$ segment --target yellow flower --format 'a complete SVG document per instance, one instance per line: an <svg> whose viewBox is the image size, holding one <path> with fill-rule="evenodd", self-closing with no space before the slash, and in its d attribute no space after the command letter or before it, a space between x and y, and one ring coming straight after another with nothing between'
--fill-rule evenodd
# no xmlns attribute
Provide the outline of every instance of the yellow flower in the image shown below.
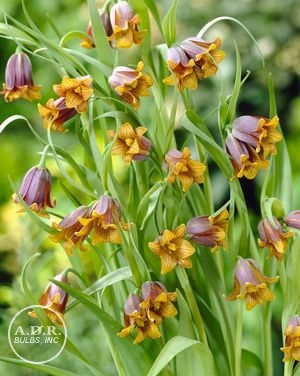
<svg viewBox="0 0 300 376"><path fill-rule="evenodd" d="M298 315L294 315L288 320L288 324L286 328L284 333L285 337L285 346L281 348L281 352L282 350L284 352L284 356L283 361L285 362L291 360L289 359L293 359L297 361L300 361L300 318Z"/></svg>
<svg viewBox="0 0 300 376"><path fill-rule="evenodd" d="M161 258L162 265L161 266L161 273L164 274L169 272L173 269L178 265L185 268L192 268L192 263L189 258L195 251L194 247L192 246L190 242L183 238L185 234L185 226L186 225L182 224L173 230L164 230L162 235L157 238L154 242L149 242L148 245L151 250L157 255Z"/></svg>
<svg viewBox="0 0 300 376"><path fill-rule="evenodd" d="M132 46L132 44L141 44L146 30L138 31L138 27L140 23L140 17L136 14L134 14L127 1L120 1L113 5L110 11L110 20L111 26L113 30L112 35L109 36L108 40L113 43L113 46L123 48L128 48Z"/></svg>
<svg viewBox="0 0 300 376"><path fill-rule="evenodd" d="M193 182L198 183L203 183L204 179L203 174L206 170L206 166L202 163L198 161L194 160L190 158L191 154L190 150L186 146L182 152L175 149L170 150L165 157L165 162L169 169L169 176L167 177L167 181L173 184L178 176L181 183L183 192L187 192L190 188Z"/></svg>
<svg viewBox="0 0 300 376"><path fill-rule="evenodd" d="M81 77L72 78L65 76L60 84L52 86L56 94L60 97L65 97L65 103L67 108L74 108L77 112L81 113L87 111L87 104L89 99L93 93L92 84L92 79L89 75Z"/></svg>
<svg viewBox="0 0 300 376"><path fill-rule="evenodd" d="M136 70L122 66L115 68L112 74L109 78L108 81L113 90L126 102L129 103L136 111L140 105L140 101L139 97L144 96L149 96L151 95L147 88L152 87L153 81L150 75L143 74L142 71L144 67L144 63L140 61L137 66Z"/></svg>
<svg viewBox="0 0 300 376"><path fill-rule="evenodd" d="M126 123L122 124L117 134L117 138L114 146L111 153L113 155L121 155L126 163L131 163L132 160L137 160L141 161L147 159L151 148L151 143L149 139L142 135L148 130L144 127L138 127L134 130L130 123ZM116 132L112 130L108 130L108 136L111 138L115 138Z"/></svg>
<svg viewBox="0 0 300 376"><path fill-rule="evenodd" d="M274 299L274 295L267 286L267 284L272 284L278 281L279 277L270 278L264 275L259 268L256 262L252 259L239 259L236 264L234 276L234 282L233 289L229 296L225 296L227 300L246 299L246 309L250 310L256 306L257 304L261 304L265 301L270 301Z"/></svg>
<svg viewBox="0 0 300 376"><path fill-rule="evenodd" d="M270 257L275 256L277 260L281 261L288 246L288 238L293 236L293 231L284 231L279 221L273 216L273 224L266 218L262 219L259 224L258 227L259 234L261 239L258 239L258 246L261 248L267 247L270 253Z"/></svg>

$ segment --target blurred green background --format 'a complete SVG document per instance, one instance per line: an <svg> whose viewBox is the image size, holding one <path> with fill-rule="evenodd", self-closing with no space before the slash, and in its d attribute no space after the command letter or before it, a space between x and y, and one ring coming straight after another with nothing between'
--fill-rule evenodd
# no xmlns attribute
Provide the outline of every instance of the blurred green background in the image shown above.
<svg viewBox="0 0 300 376"><path fill-rule="evenodd" d="M300 209L300 172L300 2L296 0L238 0L193 0L187 1L179 0L178 23L177 38L178 42L189 36L195 36L204 25L215 17L228 16L236 18L252 32L258 43L265 60L265 67L263 67L257 50L246 32L238 24L226 21L216 24L206 35L207 40L220 36L222 40L222 48L226 53L227 57L220 67L225 86L231 87L235 73L234 39L237 43L241 56L244 75L249 70L251 74L240 97L238 108L239 115L257 115L268 116L268 73L272 72L276 92L278 113L288 146L293 168L293 182L294 192L293 209ZM38 295L43 290L48 278L58 273L68 261L64 252L54 252L53 245L48 243L44 234L24 217L15 214L15 208L11 199L12 189L8 176L18 187L26 171L38 162L41 149L24 122L18 121L8 126L0 136L1 159L0 192L0 303L2 326L0 342L0 353L11 356L6 340L7 310L12 307L20 309L26 305L19 283L20 273L25 261L35 252L47 250L47 255L37 262L31 283ZM86 2L81 0L67 0L45 1L32 0L25 2L29 13L36 24L49 38L58 39L48 19L53 21L60 34L64 35L71 30L85 31L89 18ZM115 370L109 367L109 356L98 343L104 337L99 328L94 329L90 315L79 308L78 312L82 318L82 324L77 333L73 333L74 338L82 338L81 347L86 349L93 360L107 362L107 375L115 375ZM10 116L17 114L26 116L38 133L44 133L41 120L38 114L36 104L21 100L6 104L1 96L0 124ZM53 97L52 84L61 80L54 68L39 60L32 58L35 83L43 86L41 103L45 103L48 98ZM20 0L0 0L1 23L5 12L21 22L25 21ZM4 81L4 73L7 60L15 50L15 43L6 39L1 39L0 48L0 80ZM203 84L204 90L199 89L198 111L206 113L211 103L211 95L209 85ZM259 207L254 195L255 187L253 181L245 192L249 205L254 214L258 214ZM172 1L156 1L163 17ZM4 372L14 374L14 366L4 365ZM71 133L65 144L66 149L73 146ZM93 347L102 349L101 357L92 351ZM82 50L77 41L72 41L72 47ZM93 331L99 332L97 336L88 336ZM154 43L162 43L158 36ZM30 370L22 374L32 374ZM85 347L85 340L89 344Z"/></svg>

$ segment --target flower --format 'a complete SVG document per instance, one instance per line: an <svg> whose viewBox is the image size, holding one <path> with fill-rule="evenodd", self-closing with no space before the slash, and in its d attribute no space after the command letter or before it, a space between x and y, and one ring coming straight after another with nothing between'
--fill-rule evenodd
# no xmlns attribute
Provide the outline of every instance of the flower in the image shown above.
<svg viewBox="0 0 300 376"><path fill-rule="evenodd" d="M47 102L45 106L38 104L38 110L40 115L43 120L44 126L46 129L49 128L54 131L65 132L64 123L76 115L77 111L73 108L69 108L66 106L65 97L61 97L55 100L51 98Z"/></svg>
<svg viewBox="0 0 300 376"><path fill-rule="evenodd" d="M62 80L61 84L53 85L53 88L56 94L60 97L65 97L65 104L67 108L73 108L79 113L84 113L87 109L87 103L89 99L93 93L92 84L92 79L89 75L81 77L72 78L65 76Z"/></svg>
<svg viewBox="0 0 300 376"><path fill-rule="evenodd" d="M154 242L149 242L148 245L151 250L157 255L161 258L162 265L161 266L161 274L168 273L178 265L185 268L192 268L192 263L189 258L195 251L195 250L191 243L187 240L183 238L185 234L185 226L186 225L182 224L173 230L164 230L162 235L157 238Z"/></svg>
<svg viewBox="0 0 300 376"><path fill-rule="evenodd" d="M278 131L276 128L279 123L279 118L276 116L271 119L269 119L262 117L246 116L242 116L234 120L232 133L235 138L247 144L252 146L258 154L262 150L263 158L265 158L270 154L276 154L276 148L275 143L280 141L282 139L282 135Z"/></svg>
<svg viewBox="0 0 300 376"><path fill-rule="evenodd" d="M118 95L126 102L129 103L136 111L140 105L140 96L150 96L150 91L149 93L148 88L152 86L153 81L150 75L143 74L142 71L144 67L144 63L140 61L137 66L135 70L124 66L120 66L114 69L113 73L108 79L109 84L116 93Z"/></svg>
<svg viewBox="0 0 300 376"><path fill-rule="evenodd" d="M218 69L217 65L225 56L224 52L219 49L221 42L220 38L216 38L214 42L207 42L200 38L195 37L193 38L189 38L180 43L179 46L175 46L168 49L167 60L168 68L173 73L162 81L166 84L171 85L176 84L179 90L183 90L184 88L197 89L198 85L198 80L202 80L208 77L215 75Z"/></svg>
<svg viewBox="0 0 300 376"><path fill-rule="evenodd" d="M62 325L62 321L64 317L65 310L68 299L68 294L54 283L50 282L46 288L39 301L39 304L45 308L44 310L45 312L52 322ZM63 272L53 278L59 282L68 283L68 278ZM28 312L28 315L34 318L38 317L35 311L30 311L32 312ZM48 309L51 309L57 313L56 314Z"/></svg>
<svg viewBox="0 0 300 376"><path fill-rule="evenodd" d="M137 160L142 161L148 158L150 151L151 147L151 143L149 139L142 135L148 130L144 127L138 127L134 130L130 123L126 122L127 123L122 124L117 134L116 141L111 153L113 155L121 155L126 163L131 163L132 160ZM111 138L115 138L116 132L113 130L109 130L107 135Z"/></svg>
<svg viewBox="0 0 300 376"><path fill-rule="evenodd" d="M261 271L255 260L248 258L250 259L239 259L236 264L234 275L234 282L233 289L229 296L225 296L227 300L246 299L246 309L250 310L256 306L257 304L261 304L265 301L270 301L274 299L274 294L268 289L267 284L272 284L278 281L279 277L278 276L271 278L264 275Z"/></svg>
<svg viewBox="0 0 300 376"><path fill-rule="evenodd" d="M47 213L45 208L48 207L53 208L57 202L55 200L51 201L50 195L52 183L52 178L50 173L48 169L44 167L35 166L30 169L26 174L23 179L19 190L19 194L31 210L44 217L49 217L48 213ZM16 194L14 194L13 198L18 207L18 212L24 212L24 209L19 200Z"/></svg>
<svg viewBox="0 0 300 376"><path fill-rule="evenodd" d="M250 145L238 140L231 132L225 140L226 150L228 154L235 173L234 177L240 178L244 176L248 179L254 179L259 170L268 168L269 162L260 154L255 151L254 147Z"/></svg>
<svg viewBox="0 0 300 376"><path fill-rule="evenodd" d="M291 359L293 359L297 361L300 361L300 319L299 315L293 315L288 321L288 323L284 333L285 337L285 346L280 349L280 350L284 352L284 356L283 361L285 362Z"/></svg>
<svg viewBox="0 0 300 376"><path fill-rule="evenodd" d="M49 237L52 241L57 243L61 243L63 247L68 254L72 254L72 249L78 246L83 251L86 249L81 245L88 235L86 232L81 235L78 234L83 226L79 220L83 218L89 217L90 213L89 207L85 206L80 206L58 223L54 222L51 226L60 232L57 234L49 235Z"/></svg>
<svg viewBox="0 0 300 376"><path fill-rule="evenodd" d="M287 214L283 219L284 223L288 226L296 229L300 229L300 210L296 210Z"/></svg>
<svg viewBox="0 0 300 376"><path fill-rule="evenodd" d="M87 236L91 231L92 237L92 244L94 245L105 242L108 242L116 244L120 244L122 240L120 230L118 226L120 225L124 230L128 230L128 224L121 223L121 212L120 205L117 199L112 198L104 194L93 206L91 209L91 213L89 216L80 218L79 221L83 228L77 231L76 236L83 237Z"/></svg>
<svg viewBox="0 0 300 376"><path fill-rule="evenodd" d="M161 336L158 326L155 322L150 320L147 315L147 310L139 305L142 301L140 297L135 294L130 294L125 303L124 308L124 327L121 331L116 334L121 337L127 337L133 330L138 331L134 341L135 345L141 342L148 337L155 339Z"/></svg>
<svg viewBox="0 0 300 376"><path fill-rule="evenodd" d="M169 168L170 173L166 180L173 184L178 176L181 183L183 192L187 192L190 188L193 182L199 183L203 183L204 179L203 174L206 170L206 166L200 162L190 158L191 154L189 148L185 147L182 152L175 149L170 150L165 157L165 163Z"/></svg>
<svg viewBox="0 0 300 376"><path fill-rule="evenodd" d="M171 302L176 300L176 292L169 293L166 288L161 282L155 281L157 282L147 282L143 283L142 288L142 296L143 300L140 304L140 307L145 308L147 312L147 317L153 322L159 325L162 321L163 318L174 317L177 313L175 306Z"/></svg>
<svg viewBox="0 0 300 376"><path fill-rule="evenodd" d="M138 31L138 27L140 23L140 16L134 13L127 1L120 1L113 5L110 11L110 22L112 27L113 33L109 36L108 40L112 42L115 47L128 48L132 46L132 44L141 44L143 40L143 37L147 30Z"/></svg>
<svg viewBox="0 0 300 376"><path fill-rule="evenodd" d="M228 220L229 214L227 210L224 210L215 216L201 216L195 217L188 221L186 227L186 231L187 235L191 236L191 240L198 244L206 246L211 247L211 251L214 252L220 247L226 248L226 237L228 226Z"/></svg>
<svg viewBox="0 0 300 376"><path fill-rule="evenodd" d="M6 66L5 75L5 82L3 85L3 91L0 92L0 94L3 94L6 102L11 102L17 99L22 98L30 101L42 98L39 92L42 86L38 85L39 86L34 85L32 74L32 66L29 57L24 53L14 53L9 59Z"/></svg>
<svg viewBox="0 0 300 376"><path fill-rule="evenodd" d="M281 261L288 246L288 238L293 237L293 232L289 231L285 232L280 223L274 216L271 221L267 218L262 219L259 223L258 227L258 231L261 239L258 239L258 246L261 248L267 247L270 253L269 257L275 256L277 260Z"/></svg>

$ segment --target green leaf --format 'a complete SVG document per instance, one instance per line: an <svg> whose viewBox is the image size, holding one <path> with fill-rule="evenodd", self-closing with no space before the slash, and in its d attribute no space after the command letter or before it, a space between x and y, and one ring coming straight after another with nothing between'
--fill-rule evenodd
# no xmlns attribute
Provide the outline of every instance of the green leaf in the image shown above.
<svg viewBox="0 0 300 376"><path fill-rule="evenodd" d="M168 47L175 43L176 39L176 16L178 4L178 0L173 0L173 4L172 5L168 11L163 21L162 26L164 36Z"/></svg>
<svg viewBox="0 0 300 376"><path fill-rule="evenodd" d="M244 372L248 374L251 368L251 375L255 375L256 374L258 376L263 374L263 365L261 360L256 354L251 351L244 349L242 349L242 367L244 368Z"/></svg>
<svg viewBox="0 0 300 376"><path fill-rule="evenodd" d="M197 370L197 375L208 375L213 376L216 374L214 364L213 357L208 347L199 341L180 336L176 336L169 340L160 353L147 375L148 376L154 376L158 375L169 362L177 355L187 349L194 347L193 354L197 356L197 364L194 364L194 370ZM188 372L187 375L191 375Z"/></svg>

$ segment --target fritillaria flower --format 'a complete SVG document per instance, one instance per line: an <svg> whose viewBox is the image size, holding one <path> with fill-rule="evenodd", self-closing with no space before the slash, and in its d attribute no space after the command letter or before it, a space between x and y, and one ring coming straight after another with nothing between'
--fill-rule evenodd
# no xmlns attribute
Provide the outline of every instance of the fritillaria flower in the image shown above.
<svg viewBox="0 0 300 376"><path fill-rule="evenodd" d="M235 173L234 177L241 178L244 176L248 179L254 179L257 174L259 170L268 168L269 162L259 153L257 153L253 146L250 145L238 140L231 132L227 137L225 141L226 150L228 154Z"/></svg>
<svg viewBox="0 0 300 376"><path fill-rule="evenodd" d="M50 217L46 211L46 207L54 208L55 204L55 199L52 203L50 197L52 182L52 178L48 168L35 166L28 171L24 177L19 190L19 194L31 210L44 217ZM15 193L13 196L15 202L18 206L18 212L23 212L24 210L23 206L20 203Z"/></svg>
<svg viewBox="0 0 300 376"><path fill-rule="evenodd" d="M62 321L64 317L65 310L68 299L68 294L54 283L50 282L46 288L39 301L39 304L44 307L45 312L52 322L62 325ZM61 273L54 277L54 279L60 282L67 284L68 280L67 276L63 273ZM35 311L30 311L32 312L28 312L28 315L34 318L38 317ZM49 308L57 313L56 314L48 309Z"/></svg>
<svg viewBox="0 0 300 376"><path fill-rule="evenodd" d="M60 233L51 235L48 237L53 241L57 243L61 243L63 247L68 254L72 254L73 248L78 247L83 251L86 249L81 245L88 235L87 232L81 235L77 235L83 226L79 220L83 218L89 217L90 213L89 207L85 206L81 206L77 208L58 223L58 225L55 221L52 225Z"/></svg>
<svg viewBox="0 0 300 376"><path fill-rule="evenodd" d="M72 78L65 76L62 80L61 84L53 85L53 88L56 94L60 97L64 97L65 101L66 107L70 109L73 108L79 113L84 113L87 109L88 100L93 93L92 84L92 79L89 75L81 77Z"/></svg>
<svg viewBox="0 0 300 376"><path fill-rule="evenodd" d="M223 51L219 50L222 41L218 38L213 42L207 42L200 38L195 37L193 38L189 38L185 40L177 46L172 47L168 50L167 59L168 68L173 73L162 81L166 84L171 85L176 84L179 90L183 90L184 88L195 89L198 87L198 81L209 77L215 75L218 69L217 64L223 59L225 55Z"/></svg>
<svg viewBox="0 0 300 376"><path fill-rule="evenodd" d="M207 247L211 247L211 251L213 252L217 251L219 247L226 248L226 237L228 226L228 220L229 214L227 210L224 210L215 216L201 216L195 217L188 221L186 227L186 231L187 235L191 236L190 240L194 241L196 243Z"/></svg>
<svg viewBox="0 0 300 376"><path fill-rule="evenodd" d="M128 48L132 46L132 44L141 44L146 30L140 31L138 29L140 22L140 16L134 13L127 1L120 1L113 5L110 11L110 22L112 27L113 33L109 36L108 40L113 43L113 46L123 48Z"/></svg>
<svg viewBox="0 0 300 376"><path fill-rule="evenodd" d="M76 232L76 236L81 237L86 237L91 231L92 244L95 245L101 243L108 242L116 244L120 244L122 240L120 231L119 226L121 226L124 230L128 230L128 224L122 223L121 222L122 219L120 205L117 199L112 198L104 194L93 206L91 209L91 213L89 216L80 218L79 221L82 226L80 230Z"/></svg>
<svg viewBox="0 0 300 376"><path fill-rule="evenodd" d="M142 135L148 130L144 127L138 127L134 130L130 123L126 122L127 123L122 124L117 134L117 138L111 153L113 155L121 155L126 163L131 163L132 160L142 161L147 159L149 155L151 147L151 143L149 139ZM108 130L108 136L113 139L117 133L113 130Z"/></svg>
<svg viewBox="0 0 300 376"><path fill-rule="evenodd" d="M176 300L176 292L168 292L165 286L161 282L155 281L157 282L147 282L143 283L142 288L142 296L143 300L139 306L146 309L148 318L153 322L159 325L162 322L163 318L173 317L178 313L175 307L171 302Z"/></svg>
<svg viewBox="0 0 300 376"><path fill-rule="evenodd" d="M140 304L142 301L138 295L134 294L130 294L125 303L124 308L124 327L121 331L116 334L121 337L126 337L130 335L133 331L137 332L134 342L136 344L142 342L145 338L149 337L153 339L158 339L161 335L158 324L148 318L146 309L141 307Z"/></svg>
<svg viewBox="0 0 300 376"><path fill-rule="evenodd" d="M287 214L283 219L284 223L288 226L296 229L300 229L300 210L296 210Z"/></svg>
<svg viewBox="0 0 300 376"><path fill-rule="evenodd" d="M55 100L51 98L47 102L45 106L38 104L38 110L40 115L43 120L44 126L47 130L49 127L52 131L65 132L64 123L75 116L78 112L73 108L68 108L66 105L65 97L61 97Z"/></svg>
<svg viewBox="0 0 300 376"><path fill-rule="evenodd" d="M260 239L258 239L258 246L261 248L267 247L270 253L270 257L274 256L277 260L281 261L288 246L288 238L293 236L293 231L284 231L279 221L274 217L272 222L267 218L262 219L259 223L258 228Z"/></svg>
<svg viewBox="0 0 300 376"><path fill-rule="evenodd" d="M161 258L162 265L161 266L161 273L165 274L171 271L178 265L184 268L192 268L192 263L189 257L196 251L190 242L184 238L185 233L186 233L184 224L182 224L173 230L164 230L161 236L160 236L153 242L148 243L149 248L157 255Z"/></svg>
<svg viewBox="0 0 300 376"><path fill-rule="evenodd" d="M190 188L193 182L198 183L203 183L204 179L203 173L205 172L206 166L202 163L198 161L191 159L191 153L189 148L185 147L182 153L175 149L170 150L165 157L165 163L169 169L169 174L167 178L167 182L173 183L175 182L177 177L178 177L181 183L182 189L183 192L187 192Z"/></svg>
<svg viewBox="0 0 300 376"><path fill-rule="evenodd" d="M147 88L152 87L153 81L151 77L152 76L142 73L144 66L144 64L141 60L138 64L136 69L132 69L124 66L120 66L114 69L113 74L107 79L111 87L124 101L128 103L136 110L140 107L140 101L139 97L144 96L149 96L151 95Z"/></svg>
<svg viewBox="0 0 300 376"><path fill-rule="evenodd" d="M6 66L5 75L5 82L3 85L3 90L0 94L3 94L6 102L11 102L17 99L22 98L30 101L42 98L39 92L41 89L40 85L36 86L33 81L32 74L32 66L29 57L24 53L14 53L9 59Z"/></svg>
<svg viewBox="0 0 300 376"><path fill-rule="evenodd" d="M252 146L258 154L262 149L263 158L265 158L270 154L276 154L276 148L275 143L280 141L282 139L282 135L278 132L277 127L279 123L279 118L276 116L271 119L269 119L262 117L246 116L242 116L234 120L233 125L232 133L235 138L247 144Z"/></svg>
<svg viewBox="0 0 300 376"><path fill-rule="evenodd" d="M293 359L297 361L300 361L300 319L299 315L293 315L288 321L288 323L284 333L285 337L285 346L281 348L281 352L282 350L284 352L284 356L283 361L285 362L291 360L289 359Z"/></svg>
<svg viewBox="0 0 300 376"><path fill-rule="evenodd" d="M268 288L267 284L272 284L278 281L279 277L270 278L264 275L257 264L254 259L239 259L236 264L234 275L234 282L233 289L229 296L226 297L227 300L246 299L246 309L250 310L256 306L256 305L261 304L265 301L270 301L274 299L274 295Z"/></svg>

